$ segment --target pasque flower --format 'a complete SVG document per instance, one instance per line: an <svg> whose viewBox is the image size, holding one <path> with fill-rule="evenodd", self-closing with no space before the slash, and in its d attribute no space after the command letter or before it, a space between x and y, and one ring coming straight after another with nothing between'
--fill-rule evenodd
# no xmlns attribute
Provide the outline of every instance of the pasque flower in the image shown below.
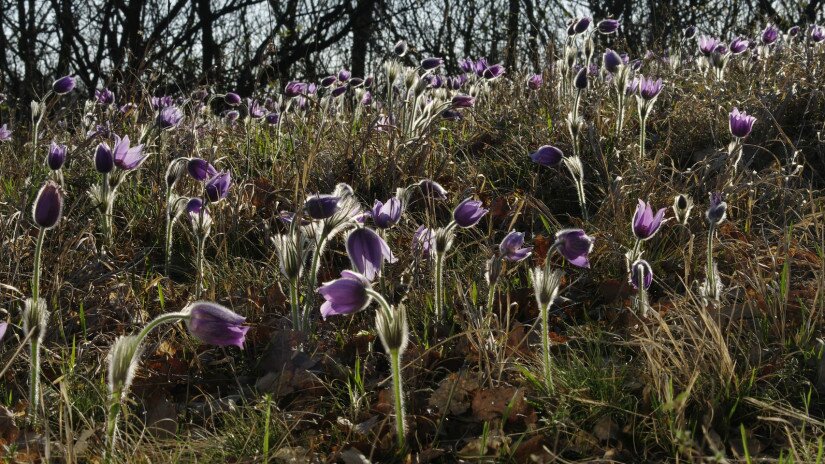
<svg viewBox="0 0 825 464"><path fill-rule="evenodd" d="M642 259L635 261L631 267L630 282L634 289L639 289L639 284L640 280L643 281L643 286L645 290L649 289L652 284L653 278L653 274L651 266L646 260ZM640 271L644 275L640 276Z"/></svg>
<svg viewBox="0 0 825 464"><path fill-rule="evenodd" d="M371 287L370 281L364 276L356 272L346 270L341 272L341 278L323 284L317 291L325 300L320 309L323 319L333 315L351 314L365 309L370 303L372 299L366 290Z"/></svg>
<svg viewBox="0 0 825 464"><path fill-rule="evenodd" d="M236 346L242 349L245 340L245 336L251 327L243 325L246 319L225 307L221 305L205 301L197 301L187 306L182 312L189 314L185 320L190 333L204 343L219 346Z"/></svg>
<svg viewBox="0 0 825 464"><path fill-rule="evenodd" d="M231 184L231 174L227 171L222 171L207 181L204 188L205 193L210 202L219 202L227 197Z"/></svg>
<svg viewBox="0 0 825 464"><path fill-rule="evenodd" d="M475 98L469 95L459 94L452 97L452 108L469 108L474 106L475 102Z"/></svg>
<svg viewBox="0 0 825 464"><path fill-rule="evenodd" d="M706 213L707 220L714 226L722 223L726 219L727 204L723 199L722 192L714 192L710 194L710 205Z"/></svg>
<svg viewBox="0 0 825 464"><path fill-rule="evenodd" d="M620 26L620 21L613 19L604 19L598 23L596 27L599 32L603 34L610 34L614 33L618 30Z"/></svg>
<svg viewBox="0 0 825 464"><path fill-rule="evenodd" d="M67 145L57 144L56 142L52 141L49 147L47 157L47 163L50 169L54 171L61 169L65 162L67 153Z"/></svg>
<svg viewBox="0 0 825 464"><path fill-rule="evenodd" d="M190 158L186 165L187 171L194 180L201 182L208 180L219 174L216 168L207 161L201 158Z"/></svg>
<svg viewBox="0 0 825 464"><path fill-rule="evenodd" d="M621 57L618 53L611 49L607 49L603 56L603 65L606 70L611 73L616 73L624 63Z"/></svg>
<svg viewBox="0 0 825 464"><path fill-rule="evenodd" d="M178 126L183 118L183 112L175 106L169 106L164 108L158 113L157 120L158 127L163 130L172 129Z"/></svg>
<svg viewBox="0 0 825 464"><path fill-rule="evenodd" d="M8 128L7 124L3 124L0 128L0 142L5 142L11 140L12 131Z"/></svg>
<svg viewBox="0 0 825 464"><path fill-rule="evenodd" d="M58 223L62 215L63 205L63 195L58 184L52 181L47 181L40 190L34 202L32 213L35 224L42 229L50 229Z"/></svg>
<svg viewBox="0 0 825 464"><path fill-rule="evenodd" d="M544 81L542 74L533 74L528 77L527 81L527 85L530 90L539 90L542 86Z"/></svg>
<svg viewBox="0 0 825 464"><path fill-rule="evenodd" d="M765 45L772 45L778 40L779 36L779 30L775 25L769 24L763 31L761 37L762 43Z"/></svg>
<svg viewBox="0 0 825 464"><path fill-rule="evenodd" d="M708 56L715 51L717 47L720 43L718 39L712 37L706 36L699 36L698 43L700 51L703 55Z"/></svg>
<svg viewBox="0 0 825 464"><path fill-rule="evenodd" d="M96 147L94 162L95 162L95 169L99 172L105 174L111 172L114 167L114 160L111 149L104 141Z"/></svg>
<svg viewBox="0 0 825 464"><path fill-rule="evenodd" d="M75 88L76 84L76 78L73 76L65 76L58 79L53 82L52 89L56 94L61 95L66 94L70 92Z"/></svg>
<svg viewBox="0 0 825 464"><path fill-rule="evenodd" d="M475 226L489 210L484 208L482 202L471 198L467 198L460 203L453 211L453 218L456 224L461 227L466 228Z"/></svg>
<svg viewBox="0 0 825 464"><path fill-rule="evenodd" d="M109 106L115 102L115 96L113 92L107 88L99 89L95 90L95 98L98 104L105 106Z"/></svg>
<svg viewBox="0 0 825 464"><path fill-rule="evenodd" d="M756 121L755 117L749 115L745 112L740 112L738 108L734 108L729 115L729 125L730 131L733 136L741 139L747 137L751 133L753 126Z"/></svg>
<svg viewBox="0 0 825 464"><path fill-rule="evenodd" d="M666 208L661 208L654 215L651 205L643 200L639 199L638 204L632 219L632 230L636 238L640 240L647 240L656 234L661 226Z"/></svg>
<svg viewBox="0 0 825 464"><path fill-rule="evenodd" d="M380 274L384 262L393 263L398 261L393 255L387 243L374 231L368 228L362 227L358 227L349 233L346 240L346 250L351 262L353 268L363 275L367 280L372 281L376 276Z"/></svg>
<svg viewBox="0 0 825 464"><path fill-rule="evenodd" d="M686 225L692 209L694 205L692 200L688 195L680 194L674 197L674 202L672 206L676 220L682 225Z"/></svg>
<svg viewBox="0 0 825 464"><path fill-rule="evenodd" d="M431 198L442 200L447 199L447 190L442 186L438 183L432 180L428 179L423 179L417 183L422 192L427 196Z"/></svg>
<svg viewBox="0 0 825 464"><path fill-rule="evenodd" d="M644 76L641 76L639 83L639 94L643 99L647 101L651 101L657 98L663 88L663 84L662 79L645 78Z"/></svg>
<svg viewBox="0 0 825 464"><path fill-rule="evenodd" d="M412 248L415 253L420 253L425 257L430 257L431 253L435 249L434 236L433 231L423 225L419 226L414 234Z"/></svg>
<svg viewBox="0 0 825 464"><path fill-rule="evenodd" d="M552 167L559 165L563 158L563 152L557 147L550 145L541 146L537 151L530 154L530 157L532 161L543 166Z"/></svg>
<svg viewBox="0 0 825 464"><path fill-rule="evenodd" d="M432 70L437 68L443 64L443 59L436 57L429 57L422 60L420 64L421 68L428 71Z"/></svg>
<svg viewBox="0 0 825 464"><path fill-rule="evenodd" d="M224 102L229 105L232 106L236 106L240 104L242 100L239 94L238 94L234 92L227 92L224 96Z"/></svg>
<svg viewBox="0 0 825 464"><path fill-rule="evenodd" d="M111 172L115 165L119 168L126 171L132 170L140 166L148 156L142 154L143 144L134 147L130 147L129 137L125 135L122 139L118 136L114 136L115 140L114 147L111 148L104 142L98 145L95 156L95 165L98 172L105 173Z"/></svg>
<svg viewBox="0 0 825 464"><path fill-rule="evenodd" d="M408 50L408 46L406 41L402 40L399 40L394 46L393 51L397 56L402 57L406 54Z"/></svg>
<svg viewBox="0 0 825 464"><path fill-rule="evenodd" d="M521 232L511 231L502 241L499 246L499 249L501 257L510 262L519 262L529 257L532 251L533 247L524 247L524 233Z"/></svg>
<svg viewBox="0 0 825 464"><path fill-rule="evenodd" d="M577 267L589 268L589 254L592 250L595 239L589 236L581 229L564 229L556 232L556 239L554 246L564 258Z"/></svg>
<svg viewBox="0 0 825 464"><path fill-rule="evenodd" d="M588 17L577 18L573 25L573 29L575 33L579 34L585 32L589 27L592 22L592 18Z"/></svg>
<svg viewBox="0 0 825 464"><path fill-rule="evenodd" d="M340 197L328 194L317 194L307 198L304 205L304 210L312 219L321 220L326 219L334 215L339 210L339 205Z"/></svg>
<svg viewBox="0 0 825 464"><path fill-rule="evenodd" d="M822 43L825 39L825 27L820 26L816 25L811 28L810 35L811 40L815 43Z"/></svg>
<svg viewBox="0 0 825 464"><path fill-rule="evenodd" d="M377 228L385 229L391 227L399 222L402 212L402 201L397 197L391 197L385 204L378 200L375 200L371 213L373 220Z"/></svg>
<svg viewBox="0 0 825 464"><path fill-rule="evenodd" d="M741 37L736 37L730 44L730 52L735 55L743 53L749 49L749 40Z"/></svg>

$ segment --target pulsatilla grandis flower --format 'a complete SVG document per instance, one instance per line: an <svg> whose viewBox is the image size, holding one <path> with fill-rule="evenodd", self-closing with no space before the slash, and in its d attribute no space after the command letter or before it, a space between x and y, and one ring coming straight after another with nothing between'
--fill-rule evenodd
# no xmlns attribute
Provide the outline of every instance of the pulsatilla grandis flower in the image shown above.
<svg viewBox="0 0 825 464"><path fill-rule="evenodd" d="M463 228L469 228L475 226L489 210L484 208L482 202L471 198L467 198L457 205L453 212L453 219L457 225Z"/></svg>
<svg viewBox="0 0 825 464"><path fill-rule="evenodd" d="M661 208L654 215L651 205L643 200L639 199L638 204L632 219L632 230L636 238L640 240L647 240L656 234L660 228L662 223L666 208Z"/></svg>
<svg viewBox="0 0 825 464"><path fill-rule="evenodd" d="M661 79L646 78L642 75L639 82L639 95L646 101L651 101L658 97L660 93L663 88L663 83Z"/></svg>
<svg viewBox="0 0 825 464"><path fill-rule="evenodd" d="M710 194L710 205L706 213L707 220L713 225L721 224L726 218L727 204L723 199L722 192L714 192Z"/></svg>
<svg viewBox="0 0 825 464"><path fill-rule="evenodd" d="M207 161L201 158L191 158L187 163L186 168L191 177L197 181L202 182L212 178L218 174L216 168Z"/></svg>
<svg viewBox="0 0 825 464"><path fill-rule="evenodd" d="M579 34L585 32L589 27L592 22L592 18L588 17L582 17L576 19L572 26L575 33Z"/></svg>
<svg viewBox="0 0 825 464"><path fill-rule="evenodd" d="M762 43L765 45L772 45L778 40L779 36L779 30L775 25L769 24L763 31L761 37Z"/></svg>
<svg viewBox="0 0 825 464"><path fill-rule="evenodd" d="M250 328L243 325L246 318L237 314L224 306L215 303L204 301L197 301L187 306L182 312L188 314L185 320L190 333L204 343L219 346L236 346L243 349L245 337Z"/></svg>
<svg viewBox="0 0 825 464"><path fill-rule="evenodd" d="M575 88L579 90L585 90L588 86L588 67L582 67L578 72L574 80L574 84Z"/></svg>
<svg viewBox="0 0 825 464"><path fill-rule="evenodd" d="M599 32L603 34L610 34L614 33L618 30L620 26L620 21L613 19L604 19L598 23L596 27Z"/></svg>
<svg viewBox="0 0 825 464"><path fill-rule="evenodd" d="M521 232L511 231L502 241L499 246L499 250L501 257L510 262L519 262L529 257L532 251L533 247L524 247L524 233Z"/></svg>
<svg viewBox="0 0 825 464"><path fill-rule="evenodd" d="M304 210L312 219L321 220L329 218L337 212L339 208L340 197L335 195L325 194L317 194L306 199L304 206Z"/></svg>
<svg viewBox="0 0 825 464"><path fill-rule="evenodd" d="M731 53L735 55L739 55L739 54L743 53L749 49L749 42L747 38L738 37L731 41L729 48Z"/></svg>
<svg viewBox="0 0 825 464"><path fill-rule="evenodd" d="M703 55L708 56L715 51L717 47L720 43L718 39L712 37L706 36L701 36L698 40L699 50Z"/></svg>
<svg viewBox="0 0 825 464"><path fill-rule="evenodd" d="M532 161L543 166L552 167L559 165L563 158L563 152L557 147L550 145L541 146L537 151L530 154L530 157Z"/></svg>
<svg viewBox="0 0 825 464"><path fill-rule="evenodd" d="M616 73L624 63L621 57L618 53L611 49L607 49L603 56L603 65L606 70L611 73Z"/></svg>
<svg viewBox="0 0 825 464"><path fill-rule="evenodd" d="M474 106L475 102L475 98L469 95L459 94L454 96L453 97L451 102L453 108L469 108Z"/></svg>
<svg viewBox="0 0 825 464"><path fill-rule="evenodd" d="M734 108L729 115L729 125L731 134L735 137L740 138L744 138L751 134L753 126L756 121L755 117L749 115L745 112L740 112L738 108Z"/></svg>
<svg viewBox="0 0 825 464"><path fill-rule="evenodd" d="M55 226L59 221L62 215L63 205L63 195L58 184L52 181L47 181L40 190L34 203L32 212L34 223L39 227L43 229L49 229Z"/></svg>
<svg viewBox="0 0 825 464"><path fill-rule="evenodd" d="M5 142L11 140L12 131L8 128L7 124L3 124L0 128L0 142Z"/></svg>
<svg viewBox="0 0 825 464"><path fill-rule="evenodd" d="M672 208L677 221L682 225L686 225L692 209L694 205L692 200L688 195L680 194L674 197L674 202Z"/></svg>
<svg viewBox="0 0 825 464"><path fill-rule="evenodd" d="M539 90L542 86L544 81L542 74L533 74L528 77L527 81L527 85L530 90Z"/></svg>
<svg viewBox="0 0 825 464"><path fill-rule="evenodd" d="M377 228L385 229L389 228L398 223L401 217L403 208L401 200L396 197L391 197L385 204L378 200L375 200L371 213L373 220Z"/></svg>
<svg viewBox="0 0 825 464"><path fill-rule="evenodd" d="M294 81L291 81L286 84L284 92L286 96L291 98L300 96L306 94L308 90L308 87L306 83Z"/></svg>
<svg viewBox="0 0 825 464"><path fill-rule="evenodd" d="M317 291L325 300L320 309L322 317L325 319L332 315L338 315L351 314L363 310L369 305L372 300L371 296L367 293L367 289L371 288L370 281L364 276L356 272L346 270L341 272L341 278L323 284Z"/></svg>
<svg viewBox="0 0 825 464"><path fill-rule="evenodd" d="M646 260L641 259L634 262L631 267L630 282L634 289L639 289L639 283L641 279L643 282L643 286L645 290L649 289L652 284L653 278L653 272L651 266Z"/></svg>
<svg viewBox="0 0 825 464"><path fill-rule="evenodd" d="M447 199L447 190L442 186L438 183L432 180L428 179L423 179L417 184L423 193L427 196L431 198L442 200Z"/></svg>
<svg viewBox="0 0 825 464"><path fill-rule="evenodd" d="M433 231L423 225L420 225L414 234L412 248L415 253L420 253L425 257L430 257L431 253L435 250L435 245L434 241L435 239Z"/></svg>
<svg viewBox="0 0 825 464"><path fill-rule="evenodd" d="M169 106L162 109L157 116L157 121L158 127L163 130L172 129L178 126L183 118L183 112L175 106Z"/></svg>
<svg viewBox="0 0 825 464"><path fill-rule="evenodd" d="M238 94L234 92L227 92L224 96L224 102L229 105L232 106L236 106L240 104L242 100L239 94Z"/></svg>
<svg viewBox="0 0 825 464"><path fill-rule="evenodd" d="M595 239L589 236L581 229L564 229L556 233L556 239L554 246L564 258L577 267L590 268L588 255L592 250Z"/></svg>
<svg viewBox="0 0 825 464"><path fill-rule="evenodd" d="M76 78L73 76L65 76L58 79L53 82L52 87L53 92L59 95L63 95L69 93L75 88L76 84Z"/></svg>
<svg viewBox="0 0 825 464"><path fill-rule="evenodd" d="M115 101L115 97L114 93L110 90L106 88L100 89L95 90L95 98L98 104L105 106L112 105Z"/></svg>
<svg viewBox="0 0 825 464"><path fill-rule="evenodd" d="M428 71L435 69L439 67L443 64L443 59L436 57L429 57L422 60L420 64L421 68Z"/></svg>
<svg viewBox="0 0 825 464"><path fill-rule="evenodd" d="M812 27L810 32L810 36L811 40L815 43L822 43L825 39L825 27L819 26L818 25Z"/></svg>
<svg viewBox="0 0 825 464"><path fill-rule="evenodd" d="M111 172L114 165L125 171L132 170L140 166L148 156L142 154L143 144L134 147L130 147L130 141L128 135L122 138L115 136L114 148L110 148L105 142L100 143L96 149L95 158L95 166L98 172L105 173Z"/></svg>
<svg viewBox="0 0 825 464"><path fill-rule="evenodd" d="M67 145L58 144L53 141L50 145L48 150L47 159L47 163L50 169L54 171L61 169L66 160L67 152Z"/></svg>
<svg viewBox="0 0 825 464"><path fill-rule="evenodd" d="M351 262L353 268L363 275L367 280L372 281L381 271L384 262L393 263L398 261L393 255L387 243L374 231L368 228L359 227L349 233L346 240L346 250Z"/></svg>
<svg viewBox="0 0 825 464"><path fill-rule="evenodd" d="M222 171L207 181L204 188L205 193L210 202L219 202L227 197L231 184L231 174L227 171Z"/></svg>

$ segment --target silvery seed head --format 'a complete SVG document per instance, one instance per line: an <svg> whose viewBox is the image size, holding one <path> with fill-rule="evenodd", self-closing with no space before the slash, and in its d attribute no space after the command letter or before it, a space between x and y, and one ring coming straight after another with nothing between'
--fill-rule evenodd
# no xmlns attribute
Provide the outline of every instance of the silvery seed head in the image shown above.
<svg viewBox="0 0 825 464"><path fill-rule="evenodd" d="M376 316L376 330L384 348L387 352L396 351L403 354L408 342L408 328L405 309L402 305L397 308L382 308L377 311Z"/></svg>
<svg viewBox="0 0 825 464"><path fill-rule="evenodd" d="M47 309L46 301L42 298L38 298L36 301L31 298L26 299L23 314L23 328L26 335L32 331L31 340L38 340L41 344L44 339L47 328L49 313Z"/></svg>
<svg viewBox="0 0 825 464"><path fill-rule="evenodd" d="M530 272L530 276L533 283L536 300L540 308L543 308L552 305L558 295L562 274L561 270L546 270L539 267L534 267Z"/></svg>
<svg viewBox="0 0 825 464"><path fill-rule="evenodd" d="M118 337L112 346L108 355L108 386L110 394L118 390L123 397L131 385L142 350L140 340L137 336L132 335Z"/></svg>

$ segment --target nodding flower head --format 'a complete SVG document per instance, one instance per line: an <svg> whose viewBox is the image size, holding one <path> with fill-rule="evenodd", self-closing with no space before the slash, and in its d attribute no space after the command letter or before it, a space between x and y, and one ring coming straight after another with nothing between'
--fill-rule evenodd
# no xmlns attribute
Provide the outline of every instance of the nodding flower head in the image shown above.
<svg viewBox="0 0 825 464"><path fill-rule="evenodd" d="M436 57L429 57L422 60L420 64L421 68L428 71L433 70L443 65L443 59Z"/></svg>
<svg viewBox="0 0 825 464"><path fill-rule="evenodd" d="M408 48L407 42L403 40L399 40L393 47L393 51L398 57L402 57L407 54Z"/></svg>
<svg viewBox="0 0 825 464"><path fill-rule="evenodd" d="M453 211L453 219L457 225L463 228L469 228L475 226L489 210L484 208L482 202L471 198L467 198L460 203Z"/></svg>
<svg viewBox="0 0 825 464"><path fill-rule="evenodd" d="M393 263L398 261L393 255L387 243L374 231L368 228L362 227L358 227L349 233L346 240L346 250L351 262L353 268L363 275L367 280L371 281L380 274L384 262Z"/></svg>
<svg viewBox="0 0 825 464"><path fill-rule="evenodd" d="M694 38L696 34L697 30L695 26L694 25L690 25L683 30L683 37L685 40L689 40Z"/></svg>
<svg viewBox="0 0 825 464"><path fill-rule="evenodd" d="M205 185L204 190L209 201L215 203L225 199L228 195L231 185L231 176L229 171L222 171L207 181Z"/></svg>
<svg viewBox="0 0 825 464"><path fill-rule="evenodd" d="M499 246L499 252L503 259L512 262L519 262L529 257L532 251L532 247L524 247L524 233L521 232L511 231L502 241Z"/></svg>
<svg viewBox="0 0 825 464"><path fill-rule="evenodd" d="M62 216L63 204L63 194L58 184L52 181L47 181L41 188L34 202L32 212L34 223L39 227L43 229L49 229L55 226L59 221Z"/></svg>
<svg viewBox="0 0 825 464"><path fill-rule="evenodd" d="M573 25L573 29L575 33L580 34L586 32L590 26L592 22L592 18L588 17L577 18Z"/></svg>
<svg viewBox="0 0 825 464"><path fill-rule="evenodd" d="M187 171L194 180L201 182L211 179L219 173L213 165L204 159L198 157L189 159L186 165Z"/></svg>
<svg viewBox="0 0 825 464"><path fill-rule="evenodd" d="M630 283L635 289L639 289L639 283L642 282L645 290L649 289L652 284L653 278L653 272L651 266L646 260L641 259L634 262L631 267L630 278Z"/></svg>
<svg viewBox="0 0 825 464"><path fill-rule="evenodd" d="M550 145L545 145L540 147L534 152L529 155L532 161L540 165L548 167L554 167L560 164L564 156L562 151L557 147Z"/></svg>
<svg viewBox="0 0 825 464"><path fill-rule="evenodd" d="M351 77L351 72L346 69L342 69L337 73L337 77L338 81L342 82L347 82Z"/></svg>
<svg viewBox="0 0 825 464"><path fill-rule="evenodd" d="M220 304L204 301L197 301L190 304L182 311L188 315L185 320L191 334L205 343L218 346L236 346L242 349L245 340L245 336L251 327L243 325L246 319Z"/></svg>
<svg viewBox="0 0 825 464"><path fill-rule="evenodd" d="M706 213L707 220L714 226L722 223L726 219L727 203L723 200L723 196L721 192L712 192L710 195L710 205Z"/></svg>
<svg viewBox="0 0 825 464"><path fill-rule="evenodd" d="M58 79L53 82L52 87L53 92L59 95L63 95L69 93L75 88L76 84L76 78L73 76L65 76Z"/></svg>
<svg viewBox="0 0 825 464"><path fill-rule="evenodd" d="M338 211L340 198L339 196L327 194L317 194L307 198L304 205L304 210L308 216L313 219L320 220L326 219L331 217Z"/></svg>
<svg viewBox="0 0 825 464"><path fill-rule="evenodd" d="M57 144L56 142L52 141L49 147L47 155L47 163L50 169L54 171L61 169L65 162L67 154L67 145Z"/></svg>
<svg viewBox="0 0 825 464"><path fill-rule="evenodd" d="M469 95L459 94L453 96L451 103L453 108L469 108L474 106L475 102L475 98Z"/></svg>
<svg viewBox="0 0 825 464"><path fill-rule="evenodd" d="M447 190L442 186L438 183L432 180L428 179L423 179L417 184L425 196L436 199L443 200L447 199Z"/></svg>
<svg viewBox="0 0 825 464"><path fill-rule="evenodd" d="M676 219L681 225L686 225L693 207L694 206L693 201L688 195L680 194L674 197L674 202L672 207Z"/></svg>
<svg viewBox="0 0 825 464"><path fill-rule="evenodd" d="M775 26L773 24L769 24L763 31L761 37L762 43L765 45L772 45L778 40L779 36L779 29Z"/></svg>
<svg viewBox="0 0 825 464"><path fill-rule="evenodd" d="M586 268L590 268L589 258L589 254L592 250L595 239L589 236L581 229L564 229L556 232L556 239L554 245L561 255L572 264L578 267Z"/></svg>
<svg viewBox="0 0 825 464"><path fill-rule="evenodd" d="M606 70L611 73L615 73L619 71L621 67L624 63L621 57L618 53L611 49L607 49L603 56L603 65Z"/></svg>
<svg viewBox="0 0 825 464"><path fill-rule="evenodd" d="M632 219L632 231L636 238L640 240L648 240L657 233L661 226L666 208L661 208L654 215L651 205L643 200L639 199L638 204Z"/></svg>
<svg viewBox="0 0 825 464"><path fill-rule="evenodd" d="M224 102L228 105L232 106L236 106L240 104L242 100L239 94L238 94L234 92L227 92L224 96Z"/></svg>
<svg viewBox="0 0 825 464"><path fill-rule="evenodd" d="M578 72L574 80L574 87L579 90L585 90L588 86L588 67L582 67Z"/></svg>
<svg viewBox="0 0 825 464"><path fill-rule="evenodd" d="M620 24L619 20L611 19L604 19L597 24L597 29L600 33L605 34L612 34L618 31Z"/></svg>
<svg viewBox="0 0 825 464"><path fill-rule="evenodd" d="M322 317L325 319L332 315L338 315L351 314L363 310L369 305L372 300L371 296L366 291L371 288L370 281L364 276L356 272L346 270L341 272L341 278L323 284L317 291L325 300L320 309Z"/></svg>
<svg viewBox="0 0 825 464"><path fill-rule="evenodd" d="M729 126L731 134L735 137L740 138L745 138L750 134L756 121L755 117L749 115L745 112L740 112L738 108L734 108L729 115Z"/></svg>

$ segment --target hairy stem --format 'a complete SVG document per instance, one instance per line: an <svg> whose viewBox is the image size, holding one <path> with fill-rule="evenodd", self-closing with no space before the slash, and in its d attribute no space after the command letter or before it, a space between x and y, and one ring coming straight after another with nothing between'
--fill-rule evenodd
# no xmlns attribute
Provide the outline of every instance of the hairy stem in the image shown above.
<svg viewBox="0 0 825 464"><path fill-rule="evenodd" d="M405 416L403 398L403 391L401 373L400 353L398 349L392 349L390 353L392 373L392 378L396 419L396 431L398 446L402 451L406 445L406 435Z"/></svg>

